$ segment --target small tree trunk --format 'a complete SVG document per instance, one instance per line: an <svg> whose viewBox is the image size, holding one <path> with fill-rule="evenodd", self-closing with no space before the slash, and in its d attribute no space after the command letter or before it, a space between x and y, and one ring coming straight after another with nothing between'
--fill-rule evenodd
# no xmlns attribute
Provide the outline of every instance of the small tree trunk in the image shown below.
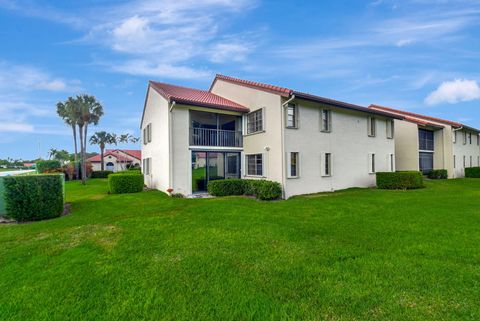
<svg viewBox="0 0 480 321"><path fill-rule="evenodd" d="M104 148L105 148L104 144L100 144L101 156L101 170L104 171Z"/></svg>
<svg viewBox="0 0 480 321"><path fill-rule="evenodd" d="M74 125L72 125L73 134L74 144L74 164L75 176L77 180L79 177L79 170L77 165L78 159L78 150L77 143L76 126Z"/></svg>
<svg viewBox="0 0 480 321"><path fill-rule="evenodd" d="M83 130L83 126L81 126L79 125L80 151L80 160L82 172L81 175L82 184L85 184L84 177L84 169L83 165L84 161L84 155L83 151L84 149Z"/></svg>
<svg viewBox="0 0 480 321"><path fill-rule="evenodd" d="M85 184L86 184L87 175L86 168L86 153L87 137L88 127L88 123L86 123L84 127L84 131L85 131L83 139L84 139L83 148L83 168L82 183Z"/></svg>

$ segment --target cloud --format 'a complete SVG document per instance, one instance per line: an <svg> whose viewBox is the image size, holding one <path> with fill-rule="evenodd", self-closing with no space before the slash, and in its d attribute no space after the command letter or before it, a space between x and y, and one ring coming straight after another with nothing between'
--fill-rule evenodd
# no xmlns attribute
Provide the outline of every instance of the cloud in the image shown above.
<svg viewBox="0 0 480 321"><path fill-rule="evenodd" d="M53 76L41 69L33 66L25 65L20 65L5 61L0 61L0 92L22 91L21 92L36 90L51 91L55 92L60 91L66 92L69 91L78 91L81 89L79 80L69 81Z"/></svg>
<svg viewBox="0 0 480 321"><path fill-rule="evenodd" d="M35 130L34 129L33 125L24 123L9 123L1 122L0 125L0 132L4 132L23 133L31 133Z"/></svg>
<svg viewBox="0 0 480 321"><path fill-rule="evenodd" d="M432 92L426 97L425 102L428 105L434 105L442 103L448 103L453 104L464 101L469 101L473 100L480 99L480 88L475 80L455 79L456 80L443 82L436 90Z"/></svg>

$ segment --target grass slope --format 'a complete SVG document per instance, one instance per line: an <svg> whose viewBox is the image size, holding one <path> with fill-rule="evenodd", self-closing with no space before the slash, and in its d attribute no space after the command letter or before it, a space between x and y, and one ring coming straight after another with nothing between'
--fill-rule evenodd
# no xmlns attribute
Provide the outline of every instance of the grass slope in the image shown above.
<svg viewBox="0 0 480 321"><path fill-rule="evenodd" d="M245 198L201 199L172 199L157 191L126 195L107 195L106 180L91 180L86 188L76 183L67 183L67 200L73 203L73 214L59 219L23 225L0 226L0 320L463 320L480 320L480 180L429 181L426 189L405 192L359 189L294 198L287 201L263 202Z"/></svg>

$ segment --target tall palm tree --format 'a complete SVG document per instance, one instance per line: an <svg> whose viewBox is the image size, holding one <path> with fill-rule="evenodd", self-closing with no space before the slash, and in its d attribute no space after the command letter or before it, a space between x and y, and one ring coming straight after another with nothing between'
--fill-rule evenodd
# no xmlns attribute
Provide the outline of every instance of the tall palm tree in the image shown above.
<svg viewBox="0 0 480 321"><path fill-rule="evenodd" d="M75 175L78 179L79 169L77 165L78 163L78 153L77 136L76 127L80 117L80 107L77 101L74 98L70 97L64 102L57 102L57 114L63 119L66 124L72 128L74 144L74 157L75 171Z"/></svg>
<svg viewBox="0 0 480 321"><path fill-rule="evenodd" d="M49 159L56 159L56 157L59 152L57 149L53 148L51 148L48 153L49 157Z"/></svg>
<svg viewBox="0 0 480 321"><path fill-rule="evenodd" d="M92 137L91 135L89 142L94 145L99 145L100 149L101 161L101 169L103 172L104 168L104 151L106 144L116 144L116 141L112 135L112 134L108 133L104 131L99 131L101 132L96 132Z"/></svg>
<svg viewBox="0 0 480 321"><path fill-rule="evenodd" d="M78 126L81 144L82 175L82 184L86 184L86 151L88 128L89 124L97 125L101 117L104 113L103 110L103 106L97 101L95 97L85 94L75 96L80 108L80 118L77 122L77 126Z"/></svg>

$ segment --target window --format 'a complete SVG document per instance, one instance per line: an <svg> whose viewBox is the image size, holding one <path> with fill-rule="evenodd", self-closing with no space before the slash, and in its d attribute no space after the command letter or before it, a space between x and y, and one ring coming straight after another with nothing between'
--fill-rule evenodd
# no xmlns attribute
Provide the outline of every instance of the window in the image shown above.
<svg viewBox="0 0 480 321"><path fill-rule="evenodd" d="M290 152L287 161L288 178L297 178L299 175L299 153L297 152Z"/></svg>
<svg viewBox="0 0 480 321"><path fill-rule="evenodd" d="M470 167L472 167L473 166L472 157L471 155L470 157Z"/></svg>
<svg viewBox="0 0 480 321"><path fill-rule="evenodd" d="M246 155L247 161L247 175L252 176L263 176L263 154L253 154L251 155Z"/></svg>
<svg viewBox="0 0 480 321"><path fill-rule="evenodd" d="M151 132L151 124L150 122L143 130L143 141L144 145L152 141Z"/></svg>
<svg viewBox="0 0 480 321"><path fill-rule="evenodd" d="M371 174L375 173L375 154L371 153L370 155L369 153L369 173Z"/></svg>
<svg viewBox="0 0 480 321"><path fill-rule="evenodd" d="M394 121L392 120L386 120L386 124L387 138L392 139L394 136Z"/></svg>
<svg viewBox="0 0 480 321"><path fill-rule="evenodd" d="M331 132L331 110L326 109L322 109L321 112L321 131L324 132Z"/></svg>
<svg viewBox="0 0 480 321"><path fill-rule="evenodd" d="M457 131L454 130L452 138L454 139L452 139L453 143L456 143L457 139Z"/></svg>
<svg viewBox="0 0 480 321"><path fill-rule="evenodd" d="M434 135L433 131L431 131L423 129L419 129L418 131L419 141L419 150L426 151L433 151L434 149Z"/></svg>
<svg viewBox="0 0 480 321"><path fill-rule="evenodd" d="M263 131L263 109L259 109L253 112L252 112L247 115L247 134L257 133L258 132Z"/></svg>
<svg viewBox="0 0 480 321"><path fill-rule="evenodd" d="M293 104L288 104L286 110L286 127L289 128L297 128L298 126L298 110L297 105Z"/></svg>
<svg viewBox="0 0 480 321"><path fill-rule="evenodd" d="M321 172L321 176L330 176L332 175L332 171L331 170L332 166L331 159L332 161L331 154L332 153L323 153L322 156L322 162L321 167L322 165Z"/></svg>
<svg viewBox="0 0 480 321"><path fill-rule="evenodd" d="M151 173L151 158L146 158L142 160L143 164L143 171L144 175L150 175Z"/></svg>
<svg viewBox="0 0 480 321"><path fill-rule="evenodd" d="M424 174L428 174L433 168L433 153L431 152L420 152L419 155L419 163L420 171Z"/></svg>
<svg viewBox="0 0 480 321"><path fill-rule="evenodd" d="M476 136L477 142L477 146L480 145L480 138L478 134Z"/></svg>
<svg viewBox="0 0 480 321"><path fill-rule="evenodd" d="M463 144L466 145L467 143L467 133L465 132L463 132Z"/></svg>
<svg viewBox="0 0 480 321"><path fill-rule="evenodd" d="M470 133L468 133L468 136L469 144L472 144L472 134Z"/></svg>
<svg viewBox="0 0 480 321"><path fill-rule="evenodd" d="M389 154L388 157L389 166L390 172L394 172L395 171L394 154Z"/></svg>
<svg viewBox="0 0 480 321"><path fill-rule="evenodd" d="M453 167L456 168L456 155L454 155L453 158Z"/></svg>
<svg viewBox="0 0 480 321"><path fill-rule="evenodd" d="M463 159L463 166L465 169L466 165L466 157L464 154Z"/></svg>
<svg viewBox="0 0 480 321"><path fill-rule="evenodd" d="M477 166L480 166L480 156L477 156Z"/></svg>
<svg viewBox="0 0 480 321"><path fill-rule="evenodd" d="M373 117L369 117L368 120L368 136L373 137L375 137L376 133L376 119Z"/></svg>

